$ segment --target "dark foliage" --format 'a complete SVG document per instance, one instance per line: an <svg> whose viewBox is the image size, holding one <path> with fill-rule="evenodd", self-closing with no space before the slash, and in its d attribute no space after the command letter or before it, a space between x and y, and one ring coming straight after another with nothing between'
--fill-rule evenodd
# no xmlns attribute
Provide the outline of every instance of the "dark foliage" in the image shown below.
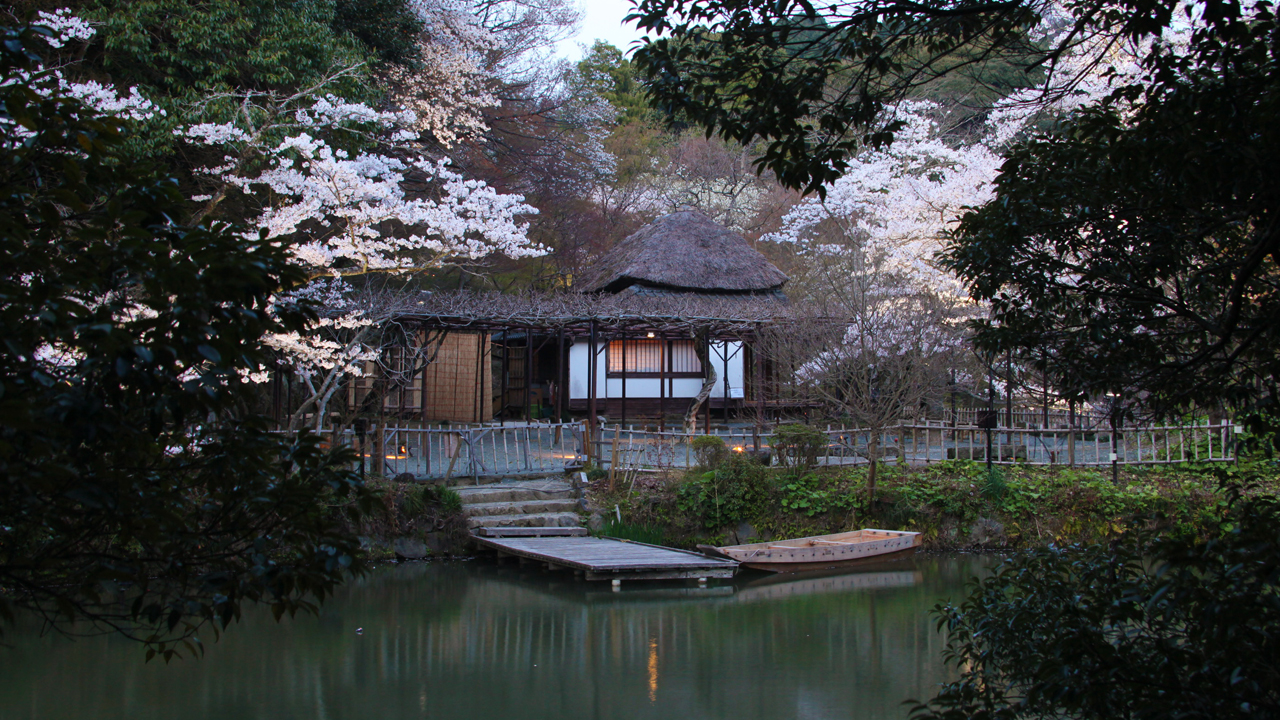
<svg viewBox="0 0 1280 720"><path fill-rule="evenodd" d="M769 0L643 0L630 18L646 31L670 35L642 46L632 60L646 77L653 105L668 117L680 117L713 133L744 143L766 141L757 167L770 170L787 187L819 193L848 168L849 158L863 146L888 144L899 126L880 122L884 106L908 96L936 94L938 80L949 73L987 82L993 75L981 68L998 65L1006 68L997 84L1020 86L1016 74L1034 75L1049 51L1028 45L1025 34L1040 18L1031 3L961 0L926 4L876 0L826 7L803 0L776 2Z"/></svg>
<svg viewBox="0 0 1280 720"><path fill-rule="evenodd" d="M1133 535L1107 545L1051 547L1022 554L1002 566L994 576L974 584L968 598L958 605L939 606L939 625L949 633L947 656L961 671L960 679L946 685L932 701L914 709L915 720L939 718L1260 718L1280 715L1280 511L1273 496L1237 501L1220 535L1208 541L1166 540L1151 543Z"/></svg>
<svg viewBox="0 0 1280 720"><path fill-rule="evenodd" d="M338 0L331 25L338 33L348 33L377 56L382 64L410 65L422 55L416 41L423 30L423 24L414 15L404 0Z"/></svg>
<svg viewBox="0 0 1280 720"><path fill-rule="evenodd" d="M40 29L4 29L0 73L11 80L0 88L0 256L0 511L0 615L12 620L14 608L33 611L58 628L73 632L113 629L145 642L168 659L183 641L194 652L196 629L211 621L225 628L247 600L270 603L277 616L315 607L348 572L361 570L356 541L333 506L368 507L371 495L310 435L289 443L267 433L263 421L241 412L249 393L241 376L264 366L263 335L299 327L309 316L306 307L270 306L274 296L302 279L283 247L220 227L184 227L171 219L181 199L173 182L111 156L123 135L121 126L68 98L41 95L31 88L42 72L28 50Z"/></svg>
<svg viewBox="0 0 1280 720"><path fill-rule="evenodd" d="M1040 47L1028 40L1028 33L1040 20L1040 5L1024 1L947 0L927 3L871 0L828 6L806 0L642 0L630 19L646 32L668 34L643 45L632 60L646 77L654 106L669 117L682 117L712 133L745 143L763 139L767 145L757 164L772 171L785 186L819 194L848 168L849 158L863 147L890 142L898 126L882 122L883 107L910 96L936 94L940 78L966 74L981 82L1012 87L1024 84L1010 77L1010 68L1019 68L1028 79L1052 67L1060 51L1100 32L1122 40L1140 39L1169 26L1178 5L1172 0L1085 0L1068 4L1076 25L1061 45ZM1209 3L1204 17L1215 27L1235 31L1244 2Z"/></svg>
<svg viewBox="0 0 1280 720"><path fill-rule="evenodd" d="M998 180L998 199L966 217L946 261L969 284L973 297L991 303L991 318L978 324L977 342L988 351L1021 353L1050 373L1052 382L1067 396L1096 398L1108 393L1140 394L1145 405L1167 410L1221 402L1258 409L1277 408L1277 378L1280 367L1280 178L1274 170L1280 166L1280 66L1276 53L1280 37L1275 20L1265 8L1256 21L1220 32L1200 31L1186 56L1154 56L1147 61L1153 83L1120 89L1109 101L1079 114L1057 133L1026 142L1012 152ZM1132 97L1141 97L1135 113L1126 110Z"/></svg>

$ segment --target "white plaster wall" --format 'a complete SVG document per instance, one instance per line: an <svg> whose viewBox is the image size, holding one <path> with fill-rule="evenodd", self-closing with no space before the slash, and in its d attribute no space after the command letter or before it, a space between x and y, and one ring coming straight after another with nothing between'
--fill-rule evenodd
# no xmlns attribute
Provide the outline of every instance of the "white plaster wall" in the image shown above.
<svg viewBox="0 0 1280 720"><path fill-rule="evenodd" d="M743 397L744 379L744 351L740 342L713 343L711 356L717 375L717 382L711 396L715 398L725 398L725 370L723 356L726 347L730 355L728 365L728 391L730 399ZM569 390L571 399L589 399L588 379L590 354L588 341L578 341L569 348ZM622 394L622 378L606 378L605 352L602 347L597 359L596 385L598 398L620 398ZM660 398L660 381L655 378L627 378L627 398ZM695 378L669 378L672 390L668 397L687 398L696 396L702 385L702 381Z"/></svg>
<svg viewBox="0 0 1280 720"><path fill-rule="evenodd" d="M584 341L577 341L569 348L569 399L589 399L589 386L588 382L590 353L589 348L589 343ZM597 377L602 380L605 374L604 359L603 351L598 359ZM603 396L604 390L603 382L597 382L597 397Z"/></svg>

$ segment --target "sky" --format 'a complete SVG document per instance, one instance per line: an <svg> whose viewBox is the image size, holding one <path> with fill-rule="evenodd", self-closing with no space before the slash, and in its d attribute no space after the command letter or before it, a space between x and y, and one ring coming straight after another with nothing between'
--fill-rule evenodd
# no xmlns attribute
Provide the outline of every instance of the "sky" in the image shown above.
<svg viewBox="0 0 1280 720"><path fill-rule="evenodd" d="M631 11L632 6L629 0L582 0L581 5L585 11L582 26L577 36L563 41L558 45L556 54L570 60L580 60L584 51L578 46L583 45L589 48L596 39L606 40L626 52L632 41L638 39L642 34L632 25L623 25L622 20Z"/></svg>

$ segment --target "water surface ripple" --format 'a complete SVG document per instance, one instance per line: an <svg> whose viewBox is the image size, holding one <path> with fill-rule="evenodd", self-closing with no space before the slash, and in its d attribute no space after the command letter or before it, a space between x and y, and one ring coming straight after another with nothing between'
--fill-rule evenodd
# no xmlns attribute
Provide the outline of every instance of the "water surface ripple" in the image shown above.
<svg viewBox="0 0 1280 720"><path fill-rule="evenodd" d="M0 719L236 720L465 718L472 720L675 718L740 720L905 718L904 699L926 697L949 675L940 658L942 641L928 612L942 597L958 597L966 580L995 562L980 556L920 557L850 574L791 578L754 574L711 588L635 585L614 594L607 585L582 583L568 574L482 562L401 565L383 568L341 590L318 616L274 622L268 612L252 611L199 660L145 663L139 646L114 637L81 638L43 637L32 627L13 628L0 648Z"/></svg>

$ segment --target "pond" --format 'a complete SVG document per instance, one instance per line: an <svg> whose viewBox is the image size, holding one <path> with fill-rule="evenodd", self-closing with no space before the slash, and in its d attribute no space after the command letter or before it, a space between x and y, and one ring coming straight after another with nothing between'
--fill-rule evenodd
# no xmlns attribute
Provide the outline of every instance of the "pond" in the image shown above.
<svg viewBox="0 0 1280 720"><path fill-rule="evenodd" d="M943 642L928 611L943 597L959 598L966 580L993 567L994 557L959 555L914 558L842 575L797 577L752 574L712 587L631 585L613 593L607 584L586 584L569 574L481 561L387 566L342 589L317 616L274 622L269 612L251 611L199 660L144 663L140 647L115 637L69 638L41 636L31 628L12 628L0 649L0 719L263 719L314 718L318 720L433 718L503 719L580 718L699 718L716 719L905 718L907 698L925 699L950 674L940 658Z"/></svg>

